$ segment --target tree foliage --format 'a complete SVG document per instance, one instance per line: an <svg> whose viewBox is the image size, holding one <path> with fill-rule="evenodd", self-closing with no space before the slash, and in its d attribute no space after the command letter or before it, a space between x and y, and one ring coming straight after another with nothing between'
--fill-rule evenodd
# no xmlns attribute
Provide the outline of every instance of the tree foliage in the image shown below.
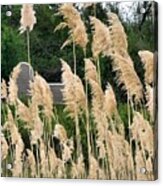
<svg viewBox="0 0 163 186"><path fill-rule="evenodd" d="M37 71L49 82L60 82L61 80L60 60L61 57L69 63L72 68L73 62L72 45L68 45L62 51L60 48L68 36L68 29L64 29L58 32L54 32L55 27L62 21L62 16L56 16L59 4L47 4L45 5L35 5L34 8L36 12L37 22L33 30L30 34L30 39L31 59L33 68ZM118 3L109 3L104 6L100 3L97 3L96 6L93 5L84 9L76 5L80 10L83 19L86 25L89 39L89 42L87 46L87 57L91 57L91 43L92 39L91 28L89 17L90 15L95 16L106 24L108 24L106 12L111 11L117 13L125 29L125 31L128 37L129 53L133 59L136 70L141 79L143 79L143 71L142 65L138 56L138 50L149 50L154 52L154 42L155 42L152 10L148 3L139 3L133 4L132 12L133 16L127 18L128 12L120 7ZM13 6L2 6L2 78L7 79L13 67L21 61L27 61L27 50L26 33L20 34L18 30L20 26L20 13L21 5L15 5ZM104 88L109 80L114 87L114 81L111 76L113 76L111 66L108 59L101 56L100 58L101 72L103 81L102 84ZM84 62L83 60L84 56L82 50L78 47L76 47L77 61L77 72L81 78L84 76ZM12 12L12 17L6 17L6 11L10 9ZM140 14L140 10L143 6L146 10L145 15ZM114 90L118 93L118 89Z"/></svg>

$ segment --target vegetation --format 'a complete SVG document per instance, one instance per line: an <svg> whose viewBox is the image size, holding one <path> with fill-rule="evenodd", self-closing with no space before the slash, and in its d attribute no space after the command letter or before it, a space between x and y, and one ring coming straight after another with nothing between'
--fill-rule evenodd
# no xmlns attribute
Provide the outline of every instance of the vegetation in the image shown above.
<svg viewBox="0 0 163 186"><path fill-rule="evenodd" d="M140 26L137 17L131 21L123 20L116 6L109 4L102 8L101 4L86 4L80 8L71 4L53 5L27 5L13 7L15 13L11 25L7 25L10 18L6 18L2 25L2 67L4 71L1 89L3 99L2 108L2 133L1 137L2 151L2 176L30 177L71 178L110 179L155 180L154 163L155 156L154 145L154 99L153 90L155 85L154 72L154 44L153 29L148 37L144 36L150 26L151 17L145 18L145 23L141 22ZM20 98L18 92L17 80L20 72L20 64L13 64L12 61L25 61L36 70L34 78L30 83L30 97ZM53 103L53 96L47 81L61 81L64 85L62 92L64 100L64 105L60 106ZM12 58L8 57L8 51L15 50L11 52ZM2 7L3 17L6 7ZM145 175L140 171L145 168ZM11 165L11 169L7 169L7 165ZM16 31L19 26L20 33ZM21 7L21 18L19 15Z"/></svg>

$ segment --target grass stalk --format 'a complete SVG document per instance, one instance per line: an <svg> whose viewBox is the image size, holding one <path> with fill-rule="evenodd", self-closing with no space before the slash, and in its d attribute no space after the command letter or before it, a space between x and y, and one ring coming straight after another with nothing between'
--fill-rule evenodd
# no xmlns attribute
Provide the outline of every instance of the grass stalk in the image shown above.
<svg viewBox="0 0 163 186"><path fill-rule="evenodd" d="M30 51L30 36L29 27L26 32L27 36L27 49L28 59L28 63L31 64Z"/></svg>
<svg viewBox="0 0 163 186"><path fill-rule="evenodd" d="M77 150L77 154L76 152L77 158L80 156L81 150L81 145L80 147L81 143L80 134L79 123L79 119L77 111L77 108L76 95L74 99L75 99L75 126L76 136ZM74 67L74 72L75 76L77 74L76 65L76 50L75 41L73 37L73 53ZM74 89L75 93L76 93L76 89L75 91ZM74 88L75 89L75 85Z"/></svg>

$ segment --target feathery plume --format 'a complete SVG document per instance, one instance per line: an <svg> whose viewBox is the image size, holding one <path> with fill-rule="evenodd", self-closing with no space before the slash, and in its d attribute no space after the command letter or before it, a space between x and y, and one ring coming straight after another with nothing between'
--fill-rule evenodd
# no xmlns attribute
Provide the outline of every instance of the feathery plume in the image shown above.
<svg viewBox="0 0 163 186"><path fill-rule="evenodd" d="M32 122L31 119L32 121L31 112L30 108L27 107L23 102L18 99L17 100L17 114L20 119L28 123L30 123Z"/></svg>
<svg viewBox="0 0 163 186"><path fill-rule="evenodd" d="M118 134L113 134L109 131L107 132L108 136L107 147L108 153L110 160L111 161L109 161L111 165L110 165L114 173L114 170L117 174L115 175L117 176L116 178L120 177L124 179L131 179L131 176L133 168L133 163L131 155L131 153L130 149L129 144L124 138L124 137ZM121 170L123 170L123 173L121 173Z"/></svg>
<svg viewBox="0 0 163 186"><path fill-rule="evenodd" d="M61 59L62 65L62 82L64 83L64 87L63 92L62 90L64 100L66 105L65 111L68 111L70 116L70 117L74 118L76 113L79 115L83 112L81 111L85 111L86 106L85 103L86 98L83 85L79 77L78 76L73 74L70 68L66 62L62 60Z"/></svg>
<svg viewBox="0 0 163 186"><path fill-rule="evenodd" d="M10 104L16 104L16 103L18 96L18 88L17 81L20 71L20 63L15 67L14 68L12 72L9 80L9 84L8 91L9 91L8 100Z"/></svg>
<svg viewBox="0 0 163 186"><path fill-rule="evenodd" d="M83 156L83 154L81 153L77 160L77 169L79 177L78 175L79 179L80 178L84 177L85 173L85 166Z"/></svg>
<svg viewBox="0 0 163 186"><path fill-rule="evenodd" d="M28 28L30 32L31 30L32 32L34 25L35 25L37 21L35 15L35 11L33 9L33 5L31 4L23 4L21 11L21 16L20 23L21 25L19 29L21 34L27 30Z"/></svg>
<svg viewBox="0 0 163 186"><path fill-rule="evenodd" d="M149 112L152 120L154 119L154 111L155 107L154 102L154 91L152 87L150 85L146 84L146 96L147 104L146 105Z"/></svg>
<svg viewBox="0 0 163 186"><path fill-rule="evenodd" d="M55 30L55 31L65 27L68 26L70 30L70 37L65 42L62 46L61 48L63 48L68 44L69 44L74 41L74 42L85 50L88 42L87 34L86 33L86 29L84 24L78 11L73 6L71 3L66 3L62 5L61 5L59 9L59 15L62 15L64 18L65 22L63 22L56 27Z"/></svg>
<svg viewBox="0 0 163 186"><path fill-rule="evenodd" d="M116 73L116 76L118 85L124 84L123 88L126 90L129 97L130 98L134 98L135 103L136 102L138 102L142 99L143 95L142 93L143 89L141 82L138 76L135 71L133 66L128 63L126 59L121 56L117 54L113 55L112 54L113 62L112 60L113 71L117 72Z"/></svg>
<svg viewBox="0 0 163 186"><path fill-rule="evenodd" d="M50 172L53 174L51 175L55 174L56 171L58 166L58 160L56 155L54 149L53 149L49 147L48 150L48 156L49 162Z"/></svg>
<svg viewBox="0 0 163 186"><path fill-rule="evenodd" d="M30 172L32 177L36 177L36 163L34 155L32 151L28 149L26 149L28 155L27 158L27 163L30 169Z"/></svg>
<svg viewBox="0 0 163 186"><path fill-rule="evenodd" d="M46 146L43 140L41 138L40 143L40 161L41 159L40 164L40 170L43 177L48 177L49 173L48 165L49 167L48 162L48 161L46 149Z"/></svg>
<svg viewBox="0 0 163 186"><path fill-rule="evenodd" d="M104 110L104 103L105 97L104 99L104 94L99 84L96 82L92 80L89 81L89 82L91 86L92 98L92 113L94 118L95 124L96 122L97 138L97 146L99 150L100 157L104 158L102 157L105 155L105 151L104 142L106 139L106 132L108 128L108 124L107 120L106 113Z"/></svg>
<svg viewBox="0 0 163 186"><path fill-rule="evenodd" d="M85 75L87 80L95 80L93 81L98 82L98 75L96 69L96 67L90 59L84 59L85 63Z"/></svg>
<svg viewBox="0 0 163 186"><path fill-rule="evenodd" d="M96 159L91 155L90 160L89 177L88 175L89 180L90 179L98 179L98 172L100 168Z"/></svg>
<svg viewBox="0 0 163 186"><path fill-rule="evenodd" d="M93 56L97 59L101 52L103 55L107 55L109 48L110 50L111 39L110 41L110 36L107 26L100 21L100 20L94 17L91 17L90 15L90 20L93 30L93 39L92 48Z"/></svg>
<svg viewBox="0 0 163 186"><path fill-rule="evenodd" d="M139 57L140 57L143 64L144 64L145 74L145 82L149 84L153 83L154 79L154 54L152 52L145 50L140 50L138 53Z"/></svg>
<svg viewBox="0 0 163 186"><path fill-rule="evenodd" d="M72 178L84 178L85 172L85 167L83 159L83 155L81 153L78 159L77 158L77 163L72 162L72 166L71 171Z"/></svg>
<svg viewBox="0 0 163 186"><path fill-rule="evenodd" d="M64 143L62 144L63 146L62 159L65 163L70 160L72 159L73 147L67 145L67 143Z"/></svg>
<svg viewBox="0 0 163 186"><path fill-rule="evenodd" d="M44 109L43 113L44 111L45 116L47 116L47 118L51 118L53 115L53 97L52 93L48 84L45 80L45 79L41 77L37 72L34 78L34 81L31 81L30 84L30 93L32 96L32 102L36 103L39 107L39 104L41 107L42 105Z"/></svg>
<svg viewBox="0 0 163 186"><path fill-rule="evenodd" d="M4 79L2 79L1 86L1 98L7 98L7 87L6 83Z"/></svg>
<svg viewBox="0 0 163 186"><path fill-rule="evenodd" d="M75 179L79 177L78 175L77 164L73 162L72 161L71 173L72 179Z"/></svg>
<svg viewBox="0 0 163 186"><path fill-rule="evenodd" d="M65 126L59 125L61 124L56 124L55 127L53 134L53 135L61 141L61 143L63 143L68 140L67 133L64 127Z"/></svg>
<svg viewBox="0 0 163 186"><path fill-rule="evenodd" d="M40 118L38 114L33 118L33 124L32 122L33 127L31 131L31 144L37 144L38 140L41 140L41 138L43 134L43 125L44 125Z"/></svg>
<svg viewBox="0 0 163 186"><path fill-rule="evenodd" d="M99 152L98 159L102 159L106 157L106 151L105 146L103 142L102 140L101 142L101 138L98 138L96 141L96 145L99 150Z"/></svg>
<svg viewBox="0 0 163 186"><path fill-rule="evenodd" d="M136 179L139 180L154 180L153 173L153 168L152 161L150 157L146 158L144 155L144 153L142 149L141 148L141 151L139 147L136 151L135 157L136 167ZM145 172L142 172L142 169L145 169Z"/></svg>
<svg viewBox="0 0 163 186"><path fill-rule="evenodd" d="M118 112L116 98L113 90L111 85L108 82L107 89L106 87L104 98L105 98L104 103L104 110L110 122L111 127L114 132L115 128L120 135L124 136L124 125L122 121Z"/></svg>
<svg viewBox="0 0 163 186"><path fill-rule="evenodd" d="M23 163L21 159L16 158L14 162L13 163L13 168L11 170L13 178L14 177L21 177L23 172L22 170L23 168Z"/></svg>
<svg viewBox="0 0 163 186"><path fill-rule="evenodd" d="M12 114L11 110L8 108L7 109L7 113L8 111L7 118L7 119L3 127L4 130L8 130L10 132L11 136L11 143L14 145L18 144L22 142L21 136L15 123L15 121Z"/></svg>
<svg viewBox="0 0 163 186"><path fill-rule="evenodd" d="M143 158L143 151L138 149L137 148L135 156L136 168L136 179L139 180L147 180L147 175L142 173L141 170L142 168L146 168L144 156Z"/></svg>
<svg viewBox="0 0 163 186"><path fill-rule="evenodd" d="M112 13L108 13L108 19L110 24L109 28L110 36L112 44L112 48L118 52L120 54L122 54L122 52L127 52L128 46L127 38L124 28L119 19L117 15L116 14L111 12Z"/></svg>
<svg viewBox="0 0 163 186"><path fill-rule="evenodd" d="M137 140L135 141L140 142L142 148L148 152L150 157L154 156L153 155L154 147L154 139L153 132L152 128L147 120L145 120L143 116L138 112L136 112L134 113L133 122L130 129L131 129L132 137L132 139Z"/></svg>
<svg viewBox="0 0 163 186"><path fill-rule="evenodd" d="M3 133L1 133L1 159L3 162L4 158L5 160L8 154L8 150L9 148L6 140Z"/></svg>
<svg viewBox="0 0 163 186"><path fill-rule="evenodd" d="M58 159L58 163L57 172L57 176L55 177L59 178L63 178L61 179L66 178L65 170L65 166L64 161L63 161L60 159Z"/></svg>
<svg viewBox="0 0 163 186"><path fill-rule="evenodd" d="M15 177L19 177L22 173L22 165L23 167L22 159L22 155L24 148L24 144L20 134L17 127L16 127L14 119L11 112L8 107L8 115L7 120L5 124L3 129L9 131L11 136L11 144L14 145L15 145L15 151L14 158L13 167L11 171L12 171L12 175Z"/></svg>
<svg viewBox="0 0 163 186"><path fill-rule="evenodd" d="M117 113L117 105L116 98L111 85L108 83L107 87L105 91L105 98L104 105L104 109L108 117L111 118L114 113Z"/></svg>

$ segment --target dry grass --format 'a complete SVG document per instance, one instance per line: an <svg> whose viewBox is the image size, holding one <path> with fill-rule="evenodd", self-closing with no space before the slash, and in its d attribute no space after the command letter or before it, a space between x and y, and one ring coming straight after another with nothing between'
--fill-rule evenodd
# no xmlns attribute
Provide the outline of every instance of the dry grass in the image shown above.
<svg viewBox="0 0 163 186"><path fill-rule="evenodd" d="M112 55L113 62L112 63L113 69L116 73L117 84L120 85L124 85L123 87L126 91L129 99L134 99L134 101L139 102L143 97L143 88L140 80L134 69L134 67L129 63L127 59L117 54L113 54L115 55Z"/></svg>
<svg viewBox="0 0 163 186"><path fill-rule="evenodd" d="M20 23L21 25L19 29L20 31L20 33L22 33L28 29L31 31L33 30L33 28L37 21L35 15L35 11L33 9L33 5L31 4L25 4L22 6L21 13L21 18Z"/></svg>
<svg viewBox="0 0 163 186"><path fill-rule="evenodd" d="M155 180L154 167L154 136L152 124L153 120L148 121L141 108L137 107L137 103L141 102L145 91L134 68L133 63L127 51L128 46L127 39L124 29L116 14L110 13L108 16L110 24L109 28L95 17L89 17L93 28L93 37L92 50L94 59L96 64L88 58L83 60L85 61L85 87L80 77L76 74L76 70L72 71L68 63L61 59L62 69L62 81L64 85L62 92L65 106L62 115L59 115L48 83L36 72L34 78L30 83L30 96L25 104L18 96L18 92L17 79L20 72L20 65L16 66L13 70L8 85L3 80L2 85L2 96L6 99L4 115L4 122L2 126L1 144L2 154L1 158L2 162L2 176L27 177L71 178L94 179L120 179L143 180ZM112 56L112 68L116 73L117 86L122 85L122 89L127 92L128 99L127 103L128 107L128 129L131 132L126 132L124 124L120 116L117 106L117 101L112 86L108 83L105 90L102 89L100 71L98 58L101 53L106 56ZM88 41L85 26L78 11L74 8L72 4L63 4L59 9L59 14L63 16L64 22L55 29L59 29L68 26L70 30L70 38L66 41L65 45L70 41L86 50L86 46ZM36 21L31 5L24 5L22 11L22 16L21 23L23 27L23 32L28 26L31 31ZM147 78L149 73L153 72L151 56L144 55L142 51L139 54L145 66L145 79L146 83L153 83L151 76ZM147 85L146 89L147 109L152 119L153 117L153 86ZM91 88L91 100L88 99L88 84ZM146 168L146 175L140 172L140 168ZM12 165L11 171L6 169L7 163ZM29 20L25 21L24 13L29 14ZM72 129L71 133L66 131L69 126ZM69 117L71 120L71 125L67 123ZM23 139L29 138L29 145L28 143ZM146 67L149 62L150 69ZM83 143L86 137L87 142ZM84 130L85 136L81 130ZM64 116L66 120L61 117Z"/></svg>
<svg viewBox="0 0 163 186"><path fill-rule="evenodd" d="M67 3L60 6L59 11L59 15L61 15L65 18L64 19L65 22L60 23L55 29L55 31L62 29L67 26L68 27L70 28L70 36L64 43L61 48L63 49L66 45L71 43L72 42L76 42L74 43L80 46L85 50L88 42L87 34L86 33L86 29L84 24L82 20L81 19L80 13L75 8L71 3Z"/></svg>
<svg viewBox="0 0 163 186"><path fill-rule="evenodd" d="M100 21L100 20L95 17L90 17L90 21L92 26L93 32L93 36L92 49L93 57L98 58L99 54L101 53L105 55L107 54L111 44L109 31L106 25Z"/></svg>
<svg viewBox="0 0 163 186"><path fill-rule="evenodd" d="M152 84L154 80L154 54L152 52L148 51L139 51L138 54L139 55L144 66L145 72L145 82L149 84Z"/></svg>

